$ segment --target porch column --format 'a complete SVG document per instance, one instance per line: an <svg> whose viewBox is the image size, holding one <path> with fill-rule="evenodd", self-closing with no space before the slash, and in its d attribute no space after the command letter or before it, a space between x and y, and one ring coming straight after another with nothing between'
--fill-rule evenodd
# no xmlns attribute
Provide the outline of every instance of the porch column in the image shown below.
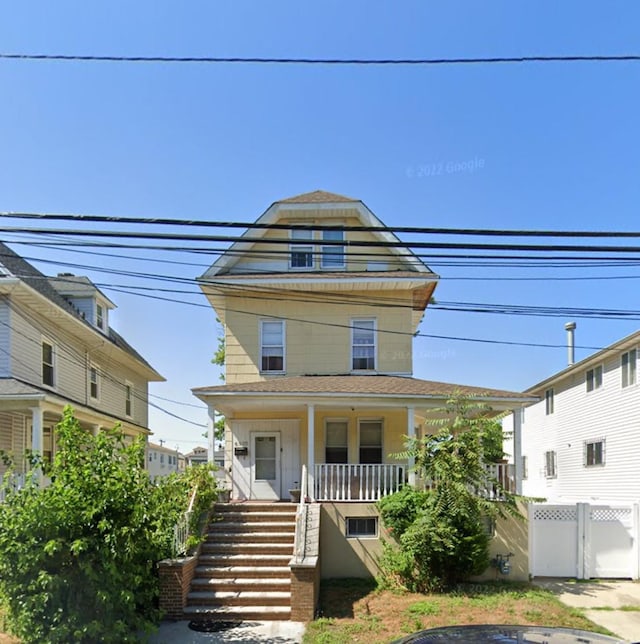
<svg viewBox="0 0 640 644"><path fill-rule="evenodd" d="M313 501L315 496L314 492L315 470L315 406L312 404L307 404L307 432L308 448L307 463L308 475L307 479L308 483L307 495Z"/></svg>
<svg viewBox="0 0 640 644"><path fill-rule="evenodd" d="M412 405L407 408L407 436L411 442L415 438L415 409ZM415 461L415 457L411 456L408 460L408 479L409 485L414 486L416 482Z"/></svg>
<svg viewBox="0 0 640 644"><path fill-rule="evenodd" d="M41 456L43 452L43 410L39 407L31 408L32 432L31 445L32 451L36 454ZM36 476L41 483L42 480L42 470L38 467Z"/></svg>
<svg viewBox="0 0 640 644"><path fill-rule="evenodd" d="M513 443L514 473L516 490L516 494L521 495L522 493L522 477L523 473L522 464L522 443L521 428L522 408L512 409L514 418L513 427Z"/></svg>
<svg viewBox="0 0 640 644"><path fill-rule="evenodd" d="M214 463L215 439L215 430L216 414L215 409L212 405L208 405L208 426L207 430L208 444L208 463Z"/></svg>

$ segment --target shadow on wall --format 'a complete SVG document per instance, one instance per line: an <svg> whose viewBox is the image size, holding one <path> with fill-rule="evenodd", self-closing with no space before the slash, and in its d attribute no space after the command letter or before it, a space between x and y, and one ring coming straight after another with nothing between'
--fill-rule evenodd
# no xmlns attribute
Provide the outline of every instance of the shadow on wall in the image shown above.
<svg viewBox="0 0 640 644"><path fill-rule="evenodd" d="M510 567L510 574L504 574L495 566L491 566L475 580L496 580L529 581L528 529L527 508L526 503L518 503L518 508L522 516L518 518L512 517L497 520L494 537L490 543L490 555L493 560L496 556L512 554L509 559Z"/></svg>
<svg viewBox="0 0 640 644"><path fill-rule="evenodd" d="M375 504L353 503L322 503L322 514L320 536L321 568L321 575L322 579L333 578L373 578L379 573L378 559L382 552L382 540L378 537L360 537L348 538L346 534L348 518L378 518L378 514ZM378 527L381 531L380 521Z"/></svg>

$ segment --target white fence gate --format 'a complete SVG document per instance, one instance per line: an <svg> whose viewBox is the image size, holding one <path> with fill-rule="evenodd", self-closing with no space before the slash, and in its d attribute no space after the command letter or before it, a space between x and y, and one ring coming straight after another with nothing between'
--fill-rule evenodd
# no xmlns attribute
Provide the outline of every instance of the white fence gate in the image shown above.
<svg viewBox="0 0 640 644"><path fill-rule="evenodd" d="M573 577L580 579L599 578L625 578L638 579L640 562L638 541L639 511L638 505L592 505L585 502L571 505L529 504L529 542L530 572L532 576Z"/></svg>

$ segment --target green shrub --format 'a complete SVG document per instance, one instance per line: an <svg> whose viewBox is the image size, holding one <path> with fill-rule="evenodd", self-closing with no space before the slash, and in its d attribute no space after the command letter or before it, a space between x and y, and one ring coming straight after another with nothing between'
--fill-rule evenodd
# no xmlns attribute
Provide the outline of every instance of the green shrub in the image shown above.
<svg viewBox="0 0 640 644"><path fill-rule="evenodd" d="M127 446L119 429L101 431L96 437L84 431L68 407L57 429L58 452L46 472L52 483L46 488L39 487L36 476L30 477L25 488L17 492L6 489L6 503L0 505L0 591L11 629L26 644L34 642L133 642L159 618L157 604L158 584L155 562L171 555L174 524L184 509L193 480L205 475L193 472L153 484L143 468L144 444L142 439Z"/></svg>
<svg viewBox="0 0 640 644"><path fill-rule="evenodd" d="M409 442L407 452L397 455L403 459L413 458L423 481L430 482L430 490L420 491L406 487L397 493L383 498L378 504L383 523L393 534L397 543L385 545L380 563L385 585L400 585L417 592L445 590L468 578L482 573L489 566L488 539L485 527L486 518L494 519L498 516L519 515L514 496L501 488L500 481L492 481L493 486L503 494L500 502L490 501L477 492L488 483L484 464L502 455L501 437L491 411L486 405L472 403L460 396L454 396L430 423L435 430Z"/></svg>

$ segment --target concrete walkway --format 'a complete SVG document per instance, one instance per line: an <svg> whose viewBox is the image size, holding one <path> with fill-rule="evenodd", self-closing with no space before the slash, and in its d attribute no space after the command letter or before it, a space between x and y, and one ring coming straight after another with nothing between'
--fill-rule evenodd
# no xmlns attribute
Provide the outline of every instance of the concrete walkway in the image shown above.
<svg viewBox="0 0 640 644"><path fill-rule="evenodd" d="M633 642L640 643L640 583L628 581L611 580L589 581L581 582L561 580L541 580L533 581L537 586L549 590L555 594L561 602L568 606L580 609L589 620L609 630L620 638Z"/></svg>
<svg viewBox="0 0 640 644"><path fill-rule="evenodd" d="M150 644L176 644L231 643L260 644L270 643L277 644L300 644L305 628L304 624L299 622L281 621L243 622L236 626L222 631L209 633L196 631L189 628L189 621L182 621L172 622L166 621L161 623L159 630L148 640Z"/></svg>

